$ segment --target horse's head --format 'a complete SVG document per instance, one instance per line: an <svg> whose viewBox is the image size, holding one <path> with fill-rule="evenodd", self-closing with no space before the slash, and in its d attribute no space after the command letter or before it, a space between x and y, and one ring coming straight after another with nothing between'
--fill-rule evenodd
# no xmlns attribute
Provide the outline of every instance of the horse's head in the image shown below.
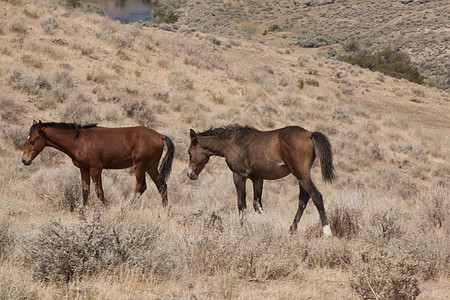
<svg viewBox="0 0 450 300"><path fill-rule="evenodd" d="M29 134L22 156L22 160L23 164L27 166L31 164L33 159L41 152L46 145L46 140L45 135L43 132L43 125L41 121L38 122L34 121L30 129Z"/></svg>
<svg viewBox="0 0 450 300"><path fill-rule="evenodd" d="M189 158L189 169L186 175L192 180L197 180L198 176L204 167L208 162L212 153L208 150L202 147L199 142L196 135L195 131L191 129L190 132L191 141L190 146L188 150Z"/></svg>

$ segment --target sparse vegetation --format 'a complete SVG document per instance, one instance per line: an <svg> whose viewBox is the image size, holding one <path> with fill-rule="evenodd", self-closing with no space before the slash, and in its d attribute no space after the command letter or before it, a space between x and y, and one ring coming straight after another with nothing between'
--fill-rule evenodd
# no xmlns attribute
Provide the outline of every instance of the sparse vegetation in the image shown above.
<svg viewBox="0 0 450 300"><path fill-rule="evenodd" d="M210 91L211 97L212 102L219 104L224 104L225 102L225 98L221 95L217 95L213 92Z"/></svg>
<svg viewBox="0 0 450 300"><path fill-rule="evenodd" d="M16 123L21 119L20 115L21 116L25 109L23 105L19 103L17 103L10 98L4 96L0 96L0 114L1 120L5 122Z"/></svg>
<svg viewBox="0 0 450 300"><path fill-rule="evenodd" d="M28 31L27 22L25 18L24 18L19 17L11 21L9 28L11 31L16 33L19 34L25 35Z"/></svg>
<svg viewBox="0 0 450 300"><path fill-rule="evenodd" d="M26 64L35 68L39 68L39 69L43 67L43 62L39 59L30 54L24 54L21 58L22 62L23 62Z"/></svg>
<svg viewBox="0 0 450 300"><path fill-rule="evenodd" d="M63 120L79 124L97 123L99 118L97 113L89 98L83 93L79 93L71 96L61 108L60 106L60 114Z"/></svg>
<svg viewBox="0 0 450 300"><path fill-rule="evenodd" d="M145 253L150 249L154 248L158 233L158 229L151 226L136 228L129 230L120 224L111 224L103 220L99 214L94 214L91 220L84 220L79 225L65 226L58 222L52 222L41 227L32 238L28 241L29 245L25 248L24 265L32 269L35 278L45 281L69 283L74 278L80 279L97 274L103 271L111 271L115 268L125 263L136 263L140 257L140 253Z"/></svg>
<svg viewBox="0 0 450 300"><path fill-rule="evenodd" d="M399 254L398 252L392 252L383 249L372 253L363 251L355 265L354 274L350 281L353 289L364 299L416 299L420 292L418 285L418 280L415 276L417 267L411 256Z"/></svg>
<svg viewBox="0 0 450 300"><path fill-rule="evenodd" d="M20 1L1 1L0 40L2 93L0 105L0 299L202 299L345 299L351 297L373 299L449 299L450 223L448 121L448 92L350 65L340 61L315 55L332 47L338 54L351 49L347 25L361 48L384 49L375 35L370 46L364 35L381 29L386 40L391 38L391 27L366 28L373 20L361 9L358 18L368 19L358 27L341 21L362 4L356 1L336 1L329 5L305 8L288 2L272 6L274 2L164 1L180 18L175 25L121 24L85 9L68 9L65 2L32 1ZM337 176L332 185L321 183L318 161L311 170L323 198L334 238L324 238L314 203L310 200L295 235L287 232L298 205L298 179L291 175L278 181L264 181L263 214L253 212L251 185L248 181L247 208L244 225L240 226L232 175L223 159L212 157L196 182L186 177L190 128L200 131L235 123L267 130L294 124L326 134L332 143ZM68 155L47 146L28 167L20 159L33 119L47 122L97 123L101 126L149 126L169 136L176 146L175 159L168 184L169 208L163 208L155 185L146 174L147 191L132 204L135 180L133 170L104 170L103 185L109 204L107 208L96 198L92 179L88 208L81 207L81 176ZM370 9L387 2L387 16L376 21L394 28L410 10L427 7L427 21L434 18L433 9L444 2L437 1L405 6L399 17L397 1L360 1ZM323 49L302 49L292 43L295 36L306 36L313 23L317 36L334 29L345 38ZM276 23L283 32L261 35L271 25ZM19 19L27 30L11 31L11 25ZM405 26L400 38L415 35ZM395 17L389 16L390 9L397 9ZM415 62L418 54L407 51ZM266 15L263 23L256 17Z"/></svg>
<svg viewBox="0 0 450 300"><path fill-rule="evenodd" d="M128 102L123 104L122 107L126 115L135 119L139 124L151 127L156 124L156 117L153 108L149 105L147 101L143 100L131 100Z"/></svg>
<svg viewBox="0 0 450 300"><path fill-rule="evenodd" d="M56 20L53 16L49 15L45 15L39 19L41 25L45 32L49 34L52 34L55 29L57 28L57 24Z"/></svg>
<svg viewBox="0 0 450 300"><path fill-rule="evenodd" d="M169 80L171 84L175 87L180 90L191 90L194 88L194 84L192 80L183 72L173 72L169 74Z"/></svg>

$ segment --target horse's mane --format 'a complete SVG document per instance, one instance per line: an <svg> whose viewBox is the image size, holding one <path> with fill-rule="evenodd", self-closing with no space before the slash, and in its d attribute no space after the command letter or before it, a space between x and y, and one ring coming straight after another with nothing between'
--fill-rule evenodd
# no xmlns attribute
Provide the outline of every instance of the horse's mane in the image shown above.
<svg viewBox="0 0 450 300"><path fill-rule="evenodd" d="M252 127L246 125L242 126L238 124L233 124L227 126L215 128L211 128L203 132L197 133L197 135L202 136L215 136L223 139L230 140L234 135L235 139L235 143L238 145L244 144L248 137L249 133L256 131L256 129Z"/></svg>
<svg viewBox="0 0 450 300"><path fill-rule="evenodd" d="M54 128L67 130L71 131L75 133L75 137L78 137L81 129L87 129L95 127L97 127L97 124L90 124L82 125L74 123L65 123L50 122L46 123L43 123L42 126L43 129L48 128ZM30 133L34 133L38 124L34 124L30 129Z"/></svg>

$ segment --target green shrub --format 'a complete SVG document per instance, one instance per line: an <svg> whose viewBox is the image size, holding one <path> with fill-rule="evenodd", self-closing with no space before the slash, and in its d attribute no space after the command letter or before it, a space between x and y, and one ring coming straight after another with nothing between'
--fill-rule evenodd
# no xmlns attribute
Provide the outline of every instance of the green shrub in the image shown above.
<svg viewBox="0 0 450 300"><path fill-rule="evenodd" d="M297 82L297 86L299 89L303 89L304 87L305 82L303 78L299 78Z"/></svg>
<svg viewBox="0 0 450 300"><path fill-rule="evenodd" d="M179 16L174 10L174 8L168 5L164 5L158 2L154 6L152 14L153 20L152 18L152 23L158 24L167 23L175 23L179 20Z"/></svg>
<svg viewBox="0 0 450 300"><path fill-rule="evenodd" d="M80 0L61 0L61 3L65 6L71 8L77 8L81 6L82 4Z"/></svg>
<svg viewBox="0 0 450 300"><path fill-rule="evenodd" d="M269 32L273 32L280 31L281 29L279 25L278 24L274 24L270 26L269 27L269 28L263 32L263 35L267 35Z"/></svg>
<svg viewBox="0 0 450 300"><path fill-rule="evenodd" d="M349 52L355 52L359 50L360 49L360 45L358 41L354 38L349 38L351 39L346 40L346 42L342 45L345 50Z"/></svg>
<svg viewBox="0 0 450 300"><path fill-rule="evenodd" d="M412 65L409 57L406 53L396 52L388 48L384 49L384 50L371 54L365 51L360 51L354 55L346 55L339 58L343 61L365 68L367 68L373 71L377 71L396 78L402 78L421 84L424 82L424 77L419 72L417 68Z"/></svg>

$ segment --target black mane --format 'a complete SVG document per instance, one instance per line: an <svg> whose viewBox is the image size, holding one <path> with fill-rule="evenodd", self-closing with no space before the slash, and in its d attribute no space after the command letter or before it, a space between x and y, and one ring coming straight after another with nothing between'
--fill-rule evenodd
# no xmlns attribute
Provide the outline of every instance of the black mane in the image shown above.
<svg viewBox="0 0 450 300"><path fill-rule="evenodd" d="M74 123L64 123L51 122L47 123L43 123L42 126L43 129L48 128L54 128L72 131L74 132L77 138L79 134L81 129L87 129L95 127L97 127L97 124L90 124L82 125ZM30 134L35 132L36 128L39 124L34 124L30 129Z"/></svg>
<svg viewBox="0 0 450 300"><path fill-rule="evenodd" d="M257 130L252 127L246 125L242 126L238 124L234 124L226 126L215 128L210 128L209 130L202 132L196 134L202 136L216 136L223 139L230 140L235 135L235 143L238 145L242 145L247 139L249 133Z"/></svg>

